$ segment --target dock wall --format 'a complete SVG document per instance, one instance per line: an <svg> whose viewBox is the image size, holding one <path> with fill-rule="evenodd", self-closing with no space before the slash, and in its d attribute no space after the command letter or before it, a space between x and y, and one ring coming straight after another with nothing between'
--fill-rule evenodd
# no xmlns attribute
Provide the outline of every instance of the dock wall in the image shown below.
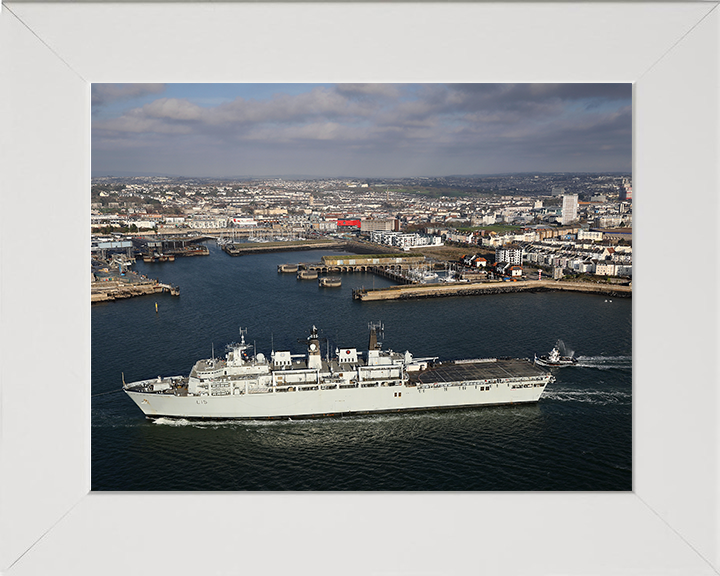
<svg viewBox="0 0 720 576"><path fill-rule="evenodd" d="M340 240L336 241L328 240L307 240L305 241L271 242L265 243L245 243L231 244L222 248L225 252L231 255L238 255L254 253L289 251L295 251L319 249L331 249L344 250L351 253L358 254L376 254L379 246L350 240ZM400 257L408 257L407 253L388 247L382 246L383 253L396 253Z"/></svg>
<svg viewBox="0 0 720 576"><path fill-rule="evenodd" d="M245 254L292 251L335 249L342 249L346 246L344 242L323 241L290 241L286 242L248 243L225 245L222 249L228 254L232 256L239 256Z"/></svg>
<svg viewBox="0 0 720 576"><path fill-rule="evenodd" d="M568 291L598 294L614 297L632 297L632 286L584 283L560 282L548 280L536 281L530 281L506 282L502 281L474 283L435 284L400 286L378 289L359 289L353 291L353 298L362 301L395 300L456 296L495 294L519 292Z"/></svg>

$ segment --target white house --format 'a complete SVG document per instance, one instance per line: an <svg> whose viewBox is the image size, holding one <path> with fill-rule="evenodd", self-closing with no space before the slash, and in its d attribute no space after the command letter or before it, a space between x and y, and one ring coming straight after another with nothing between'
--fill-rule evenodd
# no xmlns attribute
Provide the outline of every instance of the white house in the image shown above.
<svg viewBox="0 0 720 576"><path fill-rule="evenodd" d="M256 220L252 218L246 217L236 217L231 218L232 225L236 227L246 228L249 227L254 227L258 224Z"/></svg>
<svg viewBox="0 0 720 576"><path fill-rule="evenodd" d="M595 231L583 230L582 229L578 231L577 237L578 241L585 240L598 241L602 241L603 237L603 233L599 231Z"/></svg>
<svg viewBox="0 0 720 576"><path fill-rule="evenodd" d="M617 265L611 262L607 261L598 261L596 266L595 273L596 275L611 276L615 276L617 269Z"/></svg>
<svg viewBox="0 0 720 576"><path fill-rule="evenodd" d="M215 228L225 228L227 225L227 219L219 217L198 217L187 221L188 227L198 229Z"/></svg>
<svg viewBox="0 0 720 576"><path fill-rule="evenodd" d="M632 277L632 266L630 263L629 265L625 264L626 265L617 265L616 274L618 276L628 277Z"/></svg>
<svg viewBox="0 0 720 576"><path fill-rule="evenodd" d="M147 220L130 220L127 225L135 225L139 229L152 229L156 226L156 222Z"/></svg>
<svg viewBox="0 0 720 576"><path fill-rule="evenodd" d="M498 247L496 250L496 262L505 262L516 265L521 265L523 258L523 249L518 246L510 246L506 247Z"/></svg>

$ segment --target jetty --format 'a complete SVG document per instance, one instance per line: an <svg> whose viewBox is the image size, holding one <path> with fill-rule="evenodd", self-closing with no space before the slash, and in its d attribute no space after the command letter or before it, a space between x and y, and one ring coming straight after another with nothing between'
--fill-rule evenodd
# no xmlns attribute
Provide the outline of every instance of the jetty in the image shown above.
<svg viewBox="0 0 720 576"><path fill-rule="evenodd" d="M267 242L227 243L221 247L226 253L232 256L240 256L246 254L251 254L271 252L311 250L320 249L324 250L329 249L341 249L345 248L346 242L321 239L313 239L311 240L306 240Z"/></svg>
<svg viewBox="0 0 720 576"><path fill-rule="evenodd" d="M549 280L505 281L497 280L482 282L470 283L458 282L446 284L429 284L394 286L385 288L373 289L362 288L353 290L352 295L353 299L363 301L397 300L457 296L483 295L521 292L569 291L603 295L611 297L632 297L632 285L625 285L584 282L568 282Z"/></svg>

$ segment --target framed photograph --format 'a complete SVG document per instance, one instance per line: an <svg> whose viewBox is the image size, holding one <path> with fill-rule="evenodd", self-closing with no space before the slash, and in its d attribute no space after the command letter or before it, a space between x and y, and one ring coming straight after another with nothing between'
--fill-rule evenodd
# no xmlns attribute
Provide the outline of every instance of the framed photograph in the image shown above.
<svg viewBox="0 0 720 576"><path fill-rule="evenodd" d="M713 246L718 185L718 10L715 2L514 4L348 3L241 3L117 4L9 2L0 10L0 194L0 285L2 466L0 483L0 569L10 574L74 573L200 573L287 572L381 574L451 574L473 572L508 574L716 574L719 570L717 387L714 360L717 351L715 255L692 250L675 236L680 225L696 246ZM91 84L156 82L287 83L373 82L378 83L633 83L633 183L636 260L633 283L633 492L563 493L91 493L91 358L89 248Z"/></svg>
<svg viewBox="0 0 720 576"><path fill-rule="evenodd" d="M92 491L141 491L628 491L632 490L632 84L198 83L190 84L92 84ZM165 449L181 442L182 452Z"/></svg>

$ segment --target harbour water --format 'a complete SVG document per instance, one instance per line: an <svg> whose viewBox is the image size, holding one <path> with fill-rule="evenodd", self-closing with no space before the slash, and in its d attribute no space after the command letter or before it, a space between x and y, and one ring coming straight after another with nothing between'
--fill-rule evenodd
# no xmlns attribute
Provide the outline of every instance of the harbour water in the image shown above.
<svg viewBox="0 0 720 576"><path fill-rule="evenodd" d="M414 490L470 491L511 490L609 491L632 490L632 422L631 299L572 293L523 293L407 301L361 302L351 300L352 288L391 286L391 281L371 274L343 274L341 288L319 288L316 281L297 281L294 274L278 274L278 263L319 260L321 255L338 252L287 252L230 257L211 244L208 257L179 258L173 263L136 264L137 271L181 287L181 297L162 294L92 305L92 489L105 491L154 490ZM556 379L536 405L306 420L201 422L169 419L148 420L120 388L122 382L164 375L186 375L198 358L223 355L225 344L239 340L239 327L248 328L247 340L267 356L271 349L303 352L300 342L315 324L333 351L336 346L366 347L368 322L385 324L384 348L449 359L502 356L525 357L547 353L559 338L577 354L579 365L555 370Z"/></svg>

